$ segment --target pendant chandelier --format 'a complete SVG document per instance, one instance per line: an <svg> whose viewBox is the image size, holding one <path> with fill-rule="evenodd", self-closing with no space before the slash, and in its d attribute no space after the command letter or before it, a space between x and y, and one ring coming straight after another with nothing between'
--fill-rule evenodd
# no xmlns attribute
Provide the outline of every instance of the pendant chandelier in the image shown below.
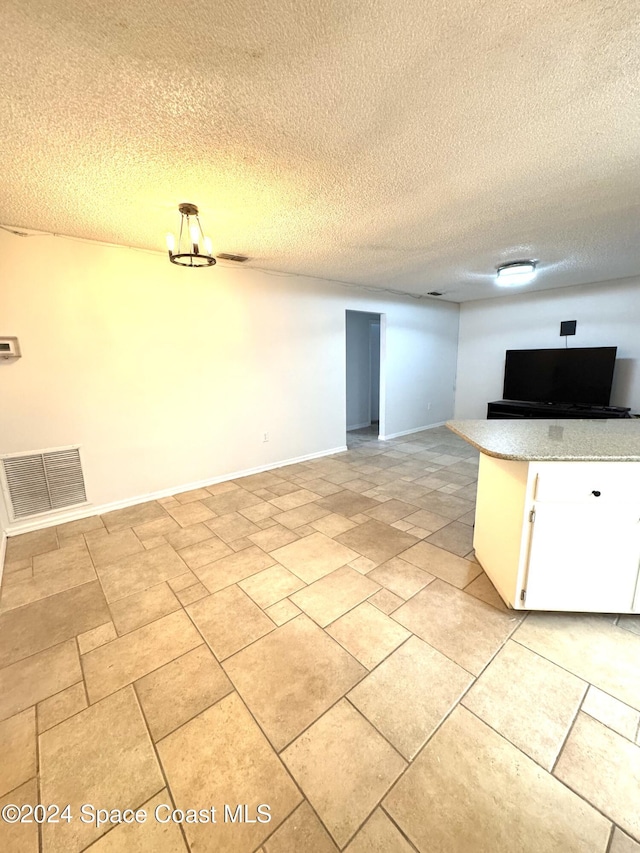
<svg viewBox="0 0 640 853"><path fill-rule="evenodd" d="M166 238L169 257L172 263L188 267L204 267L216 265L216 260L213 256L211 239L204 236L198 214L198 208L195 204L184 203L179 205L179 210L181 218L177 242L173 233L168 233Z"/></svg>

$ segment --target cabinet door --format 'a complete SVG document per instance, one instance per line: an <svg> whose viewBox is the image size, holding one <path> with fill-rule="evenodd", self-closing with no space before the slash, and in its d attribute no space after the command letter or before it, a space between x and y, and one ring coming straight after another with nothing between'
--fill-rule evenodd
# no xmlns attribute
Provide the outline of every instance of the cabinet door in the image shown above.
<svg viewBox="0 0 640 853"><path fill-rule="evenodd" d="M578 504L536 503L527 573L525 608L531 609L603 612L629 612L632 608L638 577L640 558L640 506Z"/></svg>

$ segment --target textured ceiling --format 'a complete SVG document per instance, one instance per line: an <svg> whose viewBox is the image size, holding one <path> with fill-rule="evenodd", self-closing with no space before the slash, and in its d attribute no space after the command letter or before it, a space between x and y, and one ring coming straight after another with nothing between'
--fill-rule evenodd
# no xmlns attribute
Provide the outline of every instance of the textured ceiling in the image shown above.
<svg viewBox="0 0 640 853"><path fill-rule="evenodd" d="M175 227L179 201L197 202L215 250L250 255L249 265L419 294L438 289L455 301L506 294L493 283L497 263L529 257L540 261L537 283L518 292L607 280L640 274L638 219L640 199L640 3L636 0L297 0L144 0L4 0L0 9L0 153L2 157L0 223L163 251L165 233Z"/></svg>

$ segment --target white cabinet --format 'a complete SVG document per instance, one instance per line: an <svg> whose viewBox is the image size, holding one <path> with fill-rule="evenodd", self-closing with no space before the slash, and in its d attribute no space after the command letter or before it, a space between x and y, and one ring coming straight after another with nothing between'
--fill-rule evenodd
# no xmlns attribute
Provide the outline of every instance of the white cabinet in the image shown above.
<svg viewBox="0 0 640 853"><path fill-rule="evenodd" d="M640 612L640 464L631 462L513 462L481 454L474 542L477 558L506 602L517 609L627 613Z"/></svg>

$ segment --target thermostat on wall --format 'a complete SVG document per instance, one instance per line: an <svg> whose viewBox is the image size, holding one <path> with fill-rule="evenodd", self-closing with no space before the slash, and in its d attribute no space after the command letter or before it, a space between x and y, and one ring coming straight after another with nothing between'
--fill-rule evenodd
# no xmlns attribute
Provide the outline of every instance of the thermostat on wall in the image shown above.
<svg viewBox="0 0 640 853"><path fill-rule="evenodd" d="M17 337L4 337L0 336L0 358L6 359L13 358L19 358L21 354L18 339Z"/></svg>

